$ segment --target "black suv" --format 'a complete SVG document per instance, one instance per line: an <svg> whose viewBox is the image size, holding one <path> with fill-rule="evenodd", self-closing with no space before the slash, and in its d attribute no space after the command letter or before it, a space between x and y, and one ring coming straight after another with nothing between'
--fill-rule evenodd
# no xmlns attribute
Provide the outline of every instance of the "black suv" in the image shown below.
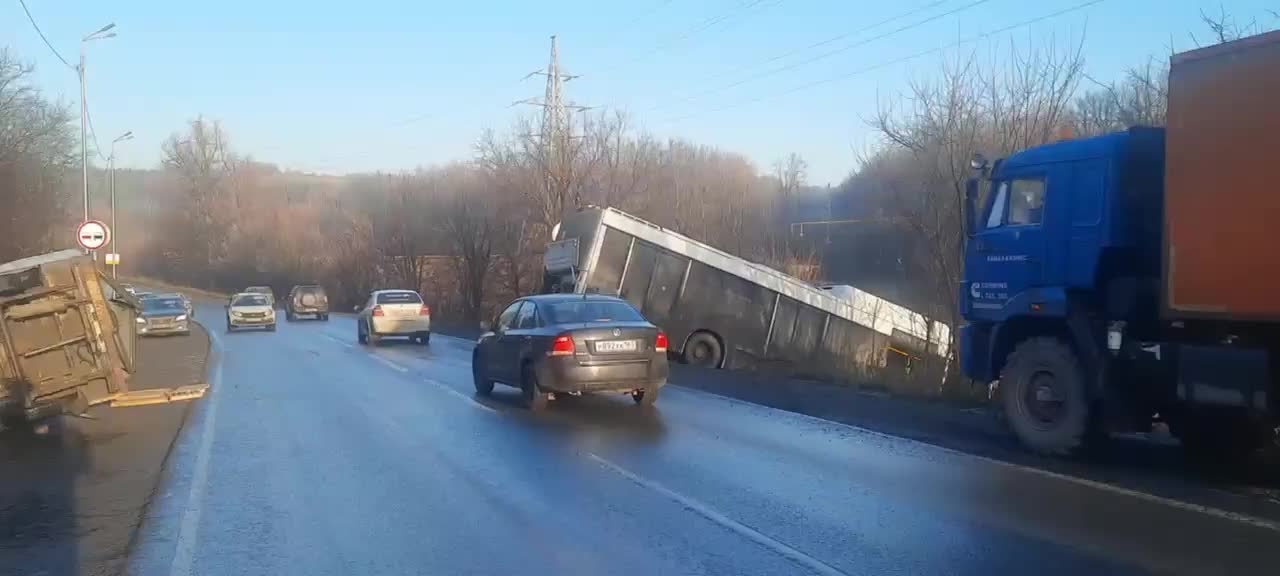
<svg viewBox="0 0 1280 576"><path fill-rule="evenodd" d="M317 320L327 321L329 314L329 305L326 293L322 286L315 285L301 285L293 287L285 304L287 321L297 320L300 315L313 315Z"/></svg>

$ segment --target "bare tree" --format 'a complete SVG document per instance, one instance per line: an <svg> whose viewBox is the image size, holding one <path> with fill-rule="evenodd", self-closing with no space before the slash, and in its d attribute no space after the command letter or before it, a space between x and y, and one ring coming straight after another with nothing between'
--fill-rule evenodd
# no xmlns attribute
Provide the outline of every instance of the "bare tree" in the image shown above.
<svg viewBox="0 0 1280 576"><path fill-rule="evenodd" d="M492 193L469 167L461 164L447 168L443 206L443 216L440 220L439 226L451 243L456 260L459 288L462 298L464 319L470 322L478 321L484 302L486 279L490 271L497 225Z"/></svg>
<svg viewBox="0 0 1280 576"><path fill-rule="evenodd" d="M29 82L35 68L19 62L4 49L0 49L0 205L8 208L0 212L0 262L41 252L67 241L52 236L52 232L65 230L70 222L64 201L63 186L66 176L78 163L74 150L73 133L68 110L46 99L42 93Z"/></svg>

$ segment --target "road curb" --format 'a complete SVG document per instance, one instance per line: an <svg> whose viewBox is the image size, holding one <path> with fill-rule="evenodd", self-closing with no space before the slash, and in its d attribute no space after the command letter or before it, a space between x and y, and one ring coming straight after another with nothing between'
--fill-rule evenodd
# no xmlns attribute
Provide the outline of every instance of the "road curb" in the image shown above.
<svg viewBox="0 0 1280 576"><path fill-rule="evenodd" d="M180 437L185 433L195 402L189 400L185 404L179 424L168 444L160 464L160 472L139 509L137 518L131 529L124 556L124 565L128 567L137 549L140 535L161 487L169 480L171 459ZM198 320L192 320L206 333L207 345L202 370L205 382L209 382L210 368L217 364L212 360L220 360L221 353L214 345L214 339L208 327Z"/></svg>

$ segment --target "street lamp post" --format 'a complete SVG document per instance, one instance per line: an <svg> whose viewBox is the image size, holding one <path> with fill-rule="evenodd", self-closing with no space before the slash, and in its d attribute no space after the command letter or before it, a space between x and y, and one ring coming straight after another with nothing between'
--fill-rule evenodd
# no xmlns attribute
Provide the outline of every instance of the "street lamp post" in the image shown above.
<svg viewBox="0 0 1280 576"><path fill-rule="evenodd" d="M81 135L82 169L83 199L84 221L88 221L90 214L90 206L88 182L87 137L87 104L86 97L85 48L89 41L114 37L116 33L109 31L114 28L116 24L112 23L84 37L80 45L80 60L77 69L79 78L81 97Z"/></svg>
<svg viewBox="0 0 1280 576"><path fill-rule="evenodd" d="M116 215L117 211L116 196L116 189L114 176L115 144L119 142L132 139L133 135L131 131L127 131L114 139L111 143L111 151L108 159L110 187L111 220L110 231L110 253L115 254L116 259L112 265L112 278L116 279L119 262L119 254L117 249L115 248L119 231L117 227Z"/></svg>

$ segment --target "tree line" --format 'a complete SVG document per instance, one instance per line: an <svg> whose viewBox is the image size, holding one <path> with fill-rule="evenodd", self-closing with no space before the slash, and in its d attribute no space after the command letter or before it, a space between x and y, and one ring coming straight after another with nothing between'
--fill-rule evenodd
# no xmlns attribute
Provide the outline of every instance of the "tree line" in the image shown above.
<svg viewBox="0 0 1280 576"><path fill-rule="evenodd" d="M974 53L942 61L935 76L911 84L905 94L891 95L866 121L880 140L851 162L851 174L829 193L829 219L849 222L797 235L797 199L807 190L805 161L793 154L765 168L739 154L679 139L659 139L636 128L624 112L580 115L569 132L550 135L531 118L503 130L484 132L465 160L403 172L326 176L284 171L237 149L232 138L215 119L196 118L163 142L159 169L119 171L121 247L127 272L226 292L254 284L269 284L282 293L300 282L325 284L337 306L351 306L372 288L399 287L420 289L441 319L474 323L510 298L542 288L541 256L556 223L578 207L590 204L613 206L737 255L809 279L850 283L953 325L959 323L956 286L961 277L963 191L974 152L994 157L1058 139L1163 123L1167 66L1156 57L1105 83L1087 74L1080 43L1050 40L1012 43L987 61ZM0 262L70 244L69 228L79 219L76 129L67 106L53 101L30 83L31 67L0 50L0 223ZM1205 19L1217 42L1258 31L1236 26L1226 17ZM93 170L94 214L104 214L103 173Z"/></svg>

